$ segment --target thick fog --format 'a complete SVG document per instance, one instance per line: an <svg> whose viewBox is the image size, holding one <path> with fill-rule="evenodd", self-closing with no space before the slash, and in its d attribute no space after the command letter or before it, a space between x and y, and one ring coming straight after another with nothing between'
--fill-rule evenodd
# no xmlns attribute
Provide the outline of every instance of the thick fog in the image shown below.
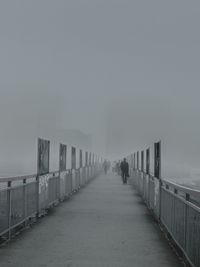
<svg viewBox="0 0 200 267"><path fill-rule="evenodd" d="M24 0L12 1L2 0L0 4L0 36L1 40L0 51L0 148L0 176L36 172L37 137L49 138L55 146L52 150L51 169L56 169L58 164L57 159L59 142L66 142L63 132L64 129L75 129L92 136L92 150L111 159L119 158L152 145L156 140L162 140L163 156L163 175L173 177L192 177L194 172L198 172L200 159L200 126L199 121L200 107L199 103L200 95L200 37L199 33L200 19L200 2L183 0L156 1L96 0L42 0Z"/></svg>

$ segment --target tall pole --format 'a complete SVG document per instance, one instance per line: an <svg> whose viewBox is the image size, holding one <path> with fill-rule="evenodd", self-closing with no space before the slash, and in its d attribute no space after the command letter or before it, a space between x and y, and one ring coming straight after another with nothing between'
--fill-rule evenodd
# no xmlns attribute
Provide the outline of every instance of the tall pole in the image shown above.
<svg viewBox="0 0 200 267"><path fill-rule="evenodd" d="M161 141L160 141L154 144L154 176L159 179L161 179Z"/></svg>
<svg viewBox="0 0 200 267"><path fill-rule="evenodd" d="M149 147L146 151L146 172L149 176L150 172L150 149Z"/></svg>
<svg viewBox="0 0 200 267"><path fill-rule="evenodd" d="M144 172L144 151L141 151L141 171Z"/></svg>
<svg viewBox="0 0 200 267"><path fill-rule="evenodd" d="M137 151L137 170L139 170L139 151Z"/></svg>

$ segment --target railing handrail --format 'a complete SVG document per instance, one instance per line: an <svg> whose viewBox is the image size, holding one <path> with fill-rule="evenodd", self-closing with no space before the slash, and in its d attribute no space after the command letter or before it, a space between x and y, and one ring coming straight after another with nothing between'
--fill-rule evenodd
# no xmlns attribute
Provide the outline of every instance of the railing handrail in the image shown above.
<svg viewBox="0 0 200 267"><path fill-rule="evenodd" d="M10 177L0 177L0 183L10 182L23 180L26 179L31 179L36 177L38 175L36 174L33 174L29 175L16 176Z"/></svg>
<svg viewBox="0 0 200 267"><path fill-rule="evenodd" d="M198 190L199 189L195 189L182 185L179 184L165 178L161 178L161 182L173 187L178 190L189 194L200 194L200 189ZM150 173L148 174L144 171L136 169L134 169L140 172L142 172L146 175L148 175L154 178L157 178L153 175L155 174Z"/></svg>
<svg viewBox="0 0 200 267"><path fill-rule="evenodd" d="M36 176L37 178L37 174L30 174L26 175L23 175L7 177L0 177L0 183L5 183L10 182L21 181L35 178ZM40 177L47 175L52 175L57 173L58 174L60 172L68 172L72 171L72 169L68 168L68 169L61 171L58 170L54 171L44 174L39 175L42 176ZM79 171L79 170L87 167L91 167L89 166L84 166L82 167L81 167L74 169L75 171Z"/></svg>
<svg viewBox="0 0 200 267"><path fill-rule="evenodd" d="M196 189L192 189L192 188L186 186L180 185L172 181L165 179L161 179L161 181L168 185L172 186L176 189L181 190L179 191L184 191L186 193L190 193L188 194L195 193L200 194L200 190Z"/></svg>

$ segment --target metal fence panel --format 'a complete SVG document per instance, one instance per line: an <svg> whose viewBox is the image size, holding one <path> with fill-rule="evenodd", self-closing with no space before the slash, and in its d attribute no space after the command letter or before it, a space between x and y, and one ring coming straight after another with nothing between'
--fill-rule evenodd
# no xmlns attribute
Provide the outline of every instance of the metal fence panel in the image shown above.
<svg viewBox="0 0 200 267"><path fill-rule="evenodd" d="M76 173L73 169L72 176L72 190L75 191L76 191Z"/></svg>
<svg viewBox="0 0 200 267"><path fill-rule="evenodd" d="M185 217L186 205L183 201L174 195L174 223L172 228L172 232L175 239L180 246L184 249L185 247Z"/></svg>
<svg viewBox="0 0 200 267"><path fill-rule="evenodd" d="M148 203L149 199L149 175L146 174L145 176L145 180L144 189L145 189L144 196L145 201Z"/></svg>
<svg viewBox="0 0 200 267"><path fill-rule="evenodd" d="M72 187L72 173L70 172L68 172L65 178L65 182L66 180L65 185L65 192L66 196L69 196L72 192L73 188Z"/></svg>
<svg viewBox="0 0 200 267"><path fill-rule="evenodd" d="M88 169L88 180L90 180L92 176L91 170L91 166L89 166Z"/></svg>
<svg viewBox="0 0 200 267"><path fill-rule="evenodd" d="M55 176L51 177L48 181L48 204L51 205L58 201L59 199L59 176Z"/></svg>
<svg viewBox="0 0 200 267"><path fill-rule="evenodd" d="M8 224L9 220L8 221L9 209L9 205L8 190L2 190L4 191L0 191L0 233L1 233L7 229L8 228Z"/></svg>
<svg viewBox="0 0 200 267"><path fill-rule="evenodd" d="M101 171L102 167L100 164L92 167L86 167L76 170L71 170L60 172L49 173L41 176L34 175L8 178L2 178L0 190L0 235L8 233L8 237L10 238L12 230L17 226L25 222L31 217L42 213L52 205L59 202L59 201L72 194L74 190L77 190L91 178L96 176Z"/></svg>
<svg viewBox="0 0 200 267"><path fill-rule="evenodd" d="M64 171L60 173L60 197L61 199L65 198L66 194L66 181L67 171Z"/></svg>
<svg viewBox="0 0 200 267"><path fill-rule="evenodd" d="M157 219L159 219L160 215L160 180L154 177L153 180L154 178L154 212Z"/></svg>
<svg viewBox="0 0 200 267"><path fill-rule="evenodd" d="M83 168L81 168L80 171L80 186L82 187L84 185L83 172Z"/></svg>
<svg viewBox="0 0 200 267"><path fill-rule="evenodd" d="M200 266L200 210L198 210L193 207L188 205L187 208L187 225L186 244L186 251L189 258L192 262L193 262L194 266Z"/></svg>
<svg viewBox="0 0 200 267"><path fill-rule="evenodd" d="M49 175L45 175L45 176L40 177L39 184L39 209L40 211L46 209L46 208L48 205L48 183Z"/></svg>
<svg viewBox="0 0 200 267"><path fill-rule="evenodd" d="M76 170L75 173L75 187L76 191L79 190L80 186L80 174L79 170Z"/></svg>
<svg viewBox="0 0 200 267"><path fill-rule="evenodd" d="M150 177L149 184L149 208L153 210L154 210L154 195L155 191L154 186L154 180L151 178Z"/></svg>
<svg viewBox="0 0 200 267"><path fill-rule="evenodd" d="M26 213L27 217L32 216L30 215L36 214L37 210L37 185L36 181L31 183L30 183L26 185L26 204L27 202Z"/></svg>
<svg viewBox="0 0 200 267"><path fill-rule="evenodd" d="M185 247L185 226L186 228L185 221L185 215L186 205L183 200L182 200L178 197L172 193L163 188L162 189L161 197L162 195L161 207L161 220L162 222L166 227L169 232L173 237L178 244L184 249Z"/></svg>
<svg viewBox="0 0 200 267"><path fill-rule="evenodd" d="M18 224L23 221L25 217L24 210L24 200L25 202L24 195L24 186L19 186L17 187L9 189L11 190L11 226L17 225Z"/></svg>
<svg viewBox="0 0 200 267"><path fill-rule="evenodd" d="M153 210L155 217L160 220L172 237L179 247L181 248L192 265L192 266L199 267L200 265L200 192L197 190L193 190L173 183L173 182L165 180L160 181L160 180L150 175L143 173L138 170L133 170L130 172L132 177L132 182L137 190L141 195L147 204L150 209Z"/></svg>
<svg viewBox="0 0 200 267"><path fill-rule="evenodd" d="M86 167L85 170L85 183L89 182L88 181L88 167Z"/></svg>
<svg viewBox="0 0 200 267"><path fill-rule="evenodd" d="M143 173L141 172L139 172L139 191L142 196L143 196Z"/></svg>
<svg viewBox="0 0 200 267"><path fill-rule="evenodd" d="M161 218L162 222L166 227L168 231L172 234L172 227L174 220L174 201L173 197L170 192L166 191L163 187L162 189L161 198Z"/></svg>

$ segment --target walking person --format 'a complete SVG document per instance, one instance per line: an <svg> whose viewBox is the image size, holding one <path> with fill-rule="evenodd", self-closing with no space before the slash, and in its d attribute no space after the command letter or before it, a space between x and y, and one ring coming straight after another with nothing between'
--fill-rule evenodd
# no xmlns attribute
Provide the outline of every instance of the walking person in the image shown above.
<svg viewBox="0 0 200 267"><path fill-rule="evenodd" d="M108 169L108 162L105 160L103 164L104 171L105 175L107 175Z"/></svg>
<svg viewBox="0 0 200 267"><path fill-rule="evenodd" d="M124 159L121 163L120 165L122 177L123 184L127 184L127 179L129 176L129 165L127 161L126 162L126 158L124 158Z"/></svg>
<svg viewBox="0 0 200 267"><path fill-rule="evenodd" d="M120 177L121 175L121 166L120 168L121 164L121 161L118 161L117 164L117 173Z"/></svg>

